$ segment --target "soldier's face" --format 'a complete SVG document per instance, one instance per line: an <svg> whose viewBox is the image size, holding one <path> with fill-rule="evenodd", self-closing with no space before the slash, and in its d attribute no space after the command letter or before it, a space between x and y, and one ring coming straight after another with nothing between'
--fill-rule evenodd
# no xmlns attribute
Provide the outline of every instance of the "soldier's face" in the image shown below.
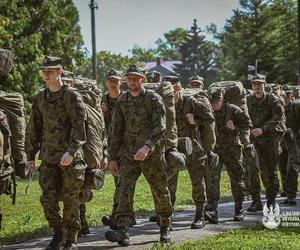
<svg viewBox="0 0 300 250"><path fill-rule="evenodd" d="M257 98L262 98L265 92L265 84L261 82L256 82L258 83L252 84L252 87L254 91Z"/></svg>
<svg viewBox="0 0 300 250"><path fill-rule="evenodd" d="M213 110L217 111L221 109L223 104L223 99L221 99L223 98L219 99L219 101L212 103L212 106Z"/></svg>
<svg viewBox="0 0 300 250"><path fill-rule="evenodd" d="M141 86L144 81L144 77L137 75L128 75L127 78L127 82L128 86L131 91L135 92L139 90L140 90Z"/></svg>
<svg viewBox="0 0 300 250"><path fill-rule="evenodd" d="M121 80L120 80L116 78L111 77L109 78L105 81L105 83L106 85L109 90L115 90L120 89L121 84Z"/></svg>
<svg viewBox="0 0 300 250"><path fill-rule="evenodd" d="M57 82L59 77L61 74L61 70L59 69L43 69L42 72L43 78L46 83L49 84Z"/></svg>

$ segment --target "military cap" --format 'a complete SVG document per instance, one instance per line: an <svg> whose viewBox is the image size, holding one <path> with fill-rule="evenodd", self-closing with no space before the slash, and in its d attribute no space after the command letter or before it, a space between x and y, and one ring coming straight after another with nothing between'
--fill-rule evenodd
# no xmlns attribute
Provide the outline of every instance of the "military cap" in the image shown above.
<svg viewBox="0 0 300 250"><path fill-rule="evenodd" d="M264 75L255 73L252 78L251 80L252 84L255 84L255 82L260 83L266 83L266 76Z"/></svg>
<svg viewBox="0 0 300 250"><path fill-rule="evenodd" d="M160 82L160 80L161 74L157 71L153 70L155 71L149 72L147 73L146 76L148 82Z"/></svg>
<svg viewBox="0 0 300 250"><path fill-rule="evenodd" d="M282 90L286 93L293 93L294 89L293 86L286 84L284 86L283 84Z"/></svg>
<svg viewBox="0 0 300 250"><path fill-rule="evenodd" d="M113 68L111 68L106 75L106 80L110 78L114 78L120 80L121 80L121 72Z"/></svg>
<svg viewBox="0 0 300 250"><path fill-rule="evenodd" d="M63 71L61 78L62 81L73 81L74 79L74 73L70 71L64 70Z"/></svg>
<svg viewBox="0 0 300 250"><path fill-rule="evenodd" d="M204 81L204 78L199 76L200 75L195 75L190 78L189 79L189 83L192 85L196 85L198 84L194 84L192 83L197 83L202 85Z"/></svg>
<svg viewBox="0 0 300 250"><path fill-rule="evenodd" d="M163 81L168 81L172 83L172 85L173 85L180 82L179 79L179 77L175 75L168 75L167 77L166 75L163 79Z"/></svg>
<svg viewBox="0 0 300 250"><path fill-rule="evenodd" d="M209 93L209 99L211 103L214 103L219 101L220 99L224 94L224 90L220 88L213 88Z"/></svg>
<svg viewBox="0 0 300 250"><path fill-rule="evenodd" d="M140 76L145 77L145 71L141 68L134 64L132 66L131 64L127 70L126 75L126 76L131 75L136 75Z"/></svg>
<svg viewBox="0 0 300 250"><path fill-rule="evenodd" d="M45 68L51 69L55 69L62 68L62 59L58 57L46 56L43 61L42 65L38 68L43 69L47 69Z"/></svg>

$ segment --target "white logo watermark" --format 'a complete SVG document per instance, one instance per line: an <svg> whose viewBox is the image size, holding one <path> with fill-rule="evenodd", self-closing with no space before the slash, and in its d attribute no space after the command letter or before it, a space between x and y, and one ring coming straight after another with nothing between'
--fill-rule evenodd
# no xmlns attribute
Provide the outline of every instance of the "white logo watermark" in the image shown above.
<svg viewBox="0 0 300 250"><path fill-rule="evenodd" d="M296 227L300 226L300 211L283 211L281 215L280 213L280 209L278 204L276 203L274 207L271 204L270 208L268 208L266 203L264 206L263 211L264 218L263 216L262 222L265 227L270 229L274 229L278 227L281 223L281 226L286 227Z"/></svg>

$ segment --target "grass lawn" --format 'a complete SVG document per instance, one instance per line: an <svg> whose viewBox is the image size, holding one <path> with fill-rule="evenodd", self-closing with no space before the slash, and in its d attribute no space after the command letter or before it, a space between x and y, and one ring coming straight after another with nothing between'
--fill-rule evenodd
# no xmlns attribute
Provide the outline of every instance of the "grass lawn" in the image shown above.
<svg viewBox="0 0 300 250"><path fill-rule="evenodd" d="M45 234L50 232L47 225L39 199L41 192L36 176L29 188L27 196L25 193L25 188L28 182L29 181L17 181L17 202L15 206L11 205L11 199L6 196L1 196L1 205L4 216L3 221L3 227L0 233L0 245L25 240L34 236ZM101 191L94 192L94 200L87 204L87 218L90 226L94 226L101 225L101 217L106 214L110 214L111 210L114 190L114 184L113 179L110 173L107 173L104 187ZM136 187L134 208L137 216L140 216L153 213L154 209L151 193L148 185L144 177L141 175ZM182 171L179 176L176 206L175 209L178 211L193 207L190 178L187 171ZM231 195L229 180L226 172L222 172L222 179L221 187L222 193L222 200L230 199Z"/></svg>
<svg viewBox="0 0 300 250"><path fill-rule="evenodd" d="M241 250L239 249L248 250L275 250L294 249L292 250L300 249L300 227L280 227L275 230L266 229L262 224L258 224L256 227L246 228L241 229L231 230L225 233L209 237L202 240L190 241L186 241L182 244L176 244L164 245L156 244L151 250L197 250L195 249L204 250L210 250L214 249L219 250L219 249L226 250Z"/></svg>

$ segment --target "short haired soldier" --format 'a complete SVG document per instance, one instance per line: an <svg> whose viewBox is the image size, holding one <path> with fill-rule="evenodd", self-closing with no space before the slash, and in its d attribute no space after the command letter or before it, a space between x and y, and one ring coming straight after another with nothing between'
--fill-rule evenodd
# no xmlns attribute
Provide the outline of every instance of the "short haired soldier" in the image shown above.
<svg viewBox="0 0 300 250"><path fill-rule="evenodd" d="M215 150L220 157L218 173L213 173L216 184L213 184L218 187L216 196L218 201L220 194L220 186L219 186L221 175L221 168L224 163L230 179L232 193L235 203L235 209L234 220L239 221L243 220L243 205L244 191L245 187L242 179L244 171L242 164L242 145L240 139L240 135L246 130L252 127L251 121L248 115L237 106L224 101L223 89L213 89L213 91L209 93L212 106L215 112L216 130L217 140Z"/></svg>
<svg viewBox="0 0 300 250"><path fill-rule="evenodd" d="M58 249L63 245L64 249L78 249L77 242L77 236L80 229L79 207L80 203L79 196L80 192L83 187L86 165L83 159L82 145L86 142L86 132L85 127L87 116L85 107L81 96L75 89L63 84L61 80L62 70L62 59L57 57L46 56L41 67L43 78L47 86L38 93L33 103L29 122L26 133L26 151L28 158L28 165L30 169L35 170L35 155L39 151L42 162L39 171L39 183L42 190L41 201L45 215L50 227L54 229L54 235L50 243L46 249ZM63 217L60 216L59 199L62 198L64 207L63 212ZM66 243L64 240L63 233L66 232Z"/></svg>
<svg viewBox="0 0 300 250"><path fill-rule="evenodd" d="M119 202L117 210L118 225L120 229L115 231L107 231L105 235L107 240L113 242L117 242L122 245L129 245L129 227L133 210L133 200L135 184L142 172L150 186L152 192L155 205L155 209L160 218L160 242L170 242L170 217L172 213L172 209L169 192L167 186L167 178L164 155L164 148L163 137L166 127L166 112L162 98L154 92L146 90L142 87L145 77L143 70L135 65L131 65L127 71L127 76L128 86L130 90L123 94L117 102L114 113L111 135L112 137L109 146L109 167L114 175L120 174L121 182L121 186ZM121 155L118 153L122 150Z"/></svg>
<svg viewBox="0 0 300 250"><path fill-rule="evenodd" d="M253 124L253 128L251 131L251 136L250 138L256 149L258 156L259 163L261 171L262 179L266 189L267 207L275 207L275 201L279 186L276 168L279 160L280 150L281 152L280 143L283 135L286 129L285 126L285 120L284 109L278 97L271 93L265 92L266 80L265 75L255 74L251 81L254 92L247 97L247 102L249 114ZM258 195L260 195L258 190Z"/></svg>

